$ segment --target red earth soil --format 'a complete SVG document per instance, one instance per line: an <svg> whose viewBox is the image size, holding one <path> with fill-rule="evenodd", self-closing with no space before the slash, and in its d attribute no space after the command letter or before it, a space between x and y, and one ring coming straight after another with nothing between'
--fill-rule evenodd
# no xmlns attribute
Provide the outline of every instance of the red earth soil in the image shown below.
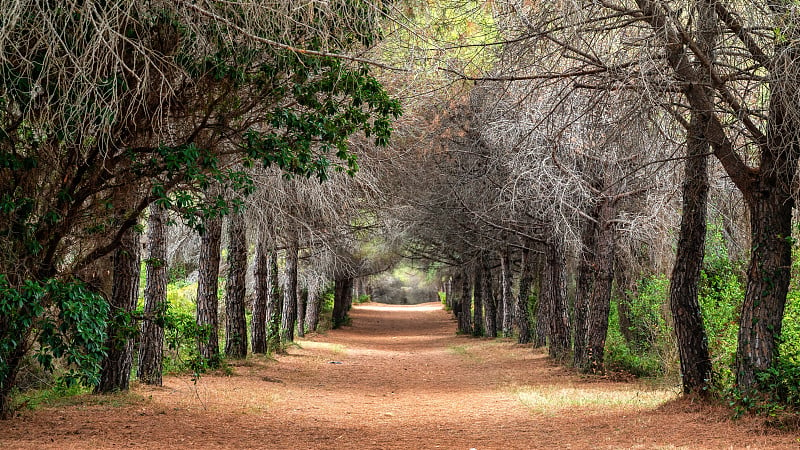
<svg viewBox="0 0 800 450"><path fill-rule="evenodd" d="M233 375L206 374L195 384L187 377L166 377L160 389L136 384L131 393L107 396L87 395L33 411L23 411L18 418L0 422L0 448L148 448L385 449L497 449L564 448L577 449L616 448L657 449L800 448L799 434L766 428L758 418L731 420L727 409L676 398L676 388L654 388L642 384L581 377L548 361L545 353L502 339L480 339L454 335L455 323L438 303L414 306L360 305L351 310L352 326L310 336L275 359L255 357L231 364Z"/></svg>

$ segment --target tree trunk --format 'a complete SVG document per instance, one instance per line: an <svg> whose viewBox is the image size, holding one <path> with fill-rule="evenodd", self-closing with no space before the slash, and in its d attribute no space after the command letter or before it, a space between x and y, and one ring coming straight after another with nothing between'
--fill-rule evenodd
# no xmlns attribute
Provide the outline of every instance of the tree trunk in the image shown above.
<svg viewBox="0 0 800 450"><path fill-rule="evenodd" d="M703 261L706 230L707 200L709 187L707 168L707 155L710 147L703 137L704 124L697 114L693 114L687 136L687 157L684 170L683 205L678 245L670 283L670 308L672 313L680 359L683 393L693 393L704 395L712 372L712 365L709 354L707 337L698 298L698 289Z"/></svg>
<svg viewBox="0 0 800 450"><path fill-rule="evenodd" d="M559 362L565 362L570 352L570 337L569 320L566 293L566 264L563 240L556 240L547 244L546 248L546 260L542 290L541 301L546 308L547 333L548 347L550 357Z"/></svg>
<svg viewBox="0 0 800 450"><path fill-rule="evenodd" d="M471 319L472 315L472 300L471 296L469 275L466 269L462 267L461 271L459 287L460 287L459 311L458 322L459 332L465 334L473 334Z"/></svg>
<svg viewBox="0 0 800 450"><path fill-rule="evenodd" d="M228 277L226 285L226 336L225 355L232 358L245 358L247 354L247 327L245 313L246 280L247 264L247 251L246 228L244 216L238 212L230 216L228 231L229 238L228 251Z"/></svg>
<svg viewBox="0 0 800 450"><path fill-rule="evenodd" d="M333 328L338 328L345 324L346 324L349 309L352 302L352 278L346 277L335 279L334 307L332 317Z"/></svg>
<svg viewBox="0 0 800 450"><path fill-rule="evenodd" d="M522 248L521 265L521 271L519 285L519 292L516 301L514 319L518 332L518 344L524 344L532 343L529 308L529 302L532 279L532 275L530 257L530 250L526 247Z"/></svg>
<svg viewBox="0 0 800 450"><path fill-rule="evenodd" d="M292 238L287 251L285 272L286 276L286 284L284 288L284 298L282 311L281 330L283 342L293 342L295 335L295 329L297 321L298 287L298 246L297 238Z"/></svg>
<svg viewBox="0 0 800 450"><path fill-rule="evenodd" d="M613 220L616 214L614 200L609 198L601 198L599 208L599 219L596 244L596 272L589 304L587 319L586 353L585 364L578 369L594 373L603 373L603 367L605 343L608 330L608 324L612 286L613 285L615 241L616 232Z"/></svg>
<svg viewBox="0 0 800 450"><path fill-rule="evenodd" d="M582 225L581 244L581 253L578 274L574 311L574 367L583 368L588 365L588 353L587 342L588 328L589 302L595 279L595 269L597 261L596 254L598 207L593 207L590 213L591 219L585 219Z"/></svg>
<svg viewBox="0 0 800 450"><path fill-rule="evenodd" d="M515 304L516 304L512 290L513 278L511 263L511 251L508 245L505 250L501 253L500 257L501 263L501 280L502 292L501 296L503 308L502 332L504 337L509 337L513 335L513 326L515 314Z"/></svg>
<svg viewBox="0 0 800 450"><path fill-rule="evenodd" d="M473 335L479 337L484 335L483 304L483 299L484 285L483 278L484 270L482 262L480 260L475 262L474 266L473 289L473 315L472 319L473 329Z"/></svg>
<svg viewBox="0 0 800 450"><path fill-rule="evenodd" d="M299 337L305 337L305 328L306 312L309 295L308 288L303 288L298 298L297 311L297 333Z"/></svg>
<svg viewBox="0 0 800 450"><path fill-rule="evenodd" d="M144 312L146 317L142 325L139 353L138 378L142 383L158 386L162 385L162 370L164 335L164 328L155 317L162 316L166 313L168 305L166 299L168 279L166 231L167 214L165 209L157 203L150 205L150 215L148 221L148 234L149 254L146 263L146 270L145 303Z"/></svg>
<svg viewBox="0 0 800 450"><path fill-rule="evenodd" d="M277 251L273 247L269 253L268 262L267 266L268 270L267 276L269 289L267 301L267 353L273 353L282 351L281 338L280 334L281 326L282 304L282 297L280 293L278 271Z"/></svg>
<svg viewBox="0 0 800 450"><path fill-rule="evenodd" d="M321 305L322 296L319 293L317 289L312 289L308 291L307 310L305 320L305 326L308 332L316 332L318 327Z"/></svg>
<svg viewBox="0 0 800 450"><path fill-rule="evenodd" d="M484 311L485 331L484 335L492 338L497 337L497 300L494 294L491 268L489 266L489 260L484 256L482 259L483 281L483 297Z"/></svg>
<svg viewBox="0 0 800 450"><path fill-rule="evenodd" d="M267 353L266 326L267 328L267 306L271 294L269 257L272 250L270 246L270 236L266 226L262 224L259 228L258 240L256 248L256 259L255 278L256 290L253 305L251 324L252 334L251 339L252 341L251 346L253 354L262 354Z"/></svg>
<svg viewBox="0 0 800 450"><path fill-rule="evenodd" d="M197 301L197 324L200 331L198 346L200 356L208 361L209 366L216 367L220 364L220 355L218 331L218 279L219 275L222 220L219 216L206 221L204 231L201 237Z"/></svg>
<svg viewBox="0 0 800 450"><path fill-rule="evenodd" d="M109 339L106 344L108 349L106 357L102 363L100 378L100 382L95 388L95 393L103 393L128 390L133 358L133 346L134 342L129 330L132 324L125 320L121 323L112 319L133 311L136 307L138 298L140 267L140 240L138 231L132 228L124 233L120 247L114 254L113 263L114 271L112 293L110 301L112 320L108 329Z"/></svg>

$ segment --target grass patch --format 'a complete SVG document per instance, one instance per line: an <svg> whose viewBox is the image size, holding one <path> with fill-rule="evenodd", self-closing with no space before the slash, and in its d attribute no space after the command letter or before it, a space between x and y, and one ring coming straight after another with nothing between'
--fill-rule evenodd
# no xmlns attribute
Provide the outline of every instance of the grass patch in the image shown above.
<svg viewBox="0 0 800 450"><path fill-rule="evenodd" d="M15 410L35 410L45 407L94 406L101 406L122 407L142 402L144 398L140 395L129 391L109 394L91 394L91 388L78 385L70 386L57 385L49 388L30 390L15 397Z"/></svg>
<svg viewBox="0 0 800 450"><path fill-rule="evenodd" d="M676 391L661 389L656 390L595 388L587 387L577 387L540 386L536 387L524 387L517 389L515 393L520 402L537 414L553 415L564 410L577 408L622 411L638 411L657 408L667 402L675 399L677 395Z"/></svg>
<svg viewBox="0 0 800 450"><path fill-rule="evenodd" d="M453 345L448 347L449 351L454 354L462 357L465 359L476 362L483 362L482 358L470 351L469 347L462 345Z"/></svg>
<svg viewBox="0 0 800 450"><path fill-rule="evenodd" d="M328 343L324 342L308 341L302 341L302 348L313 350L318 350L327 351L336 354L345 354L347 350L346 346L339 344Z"/></svg>

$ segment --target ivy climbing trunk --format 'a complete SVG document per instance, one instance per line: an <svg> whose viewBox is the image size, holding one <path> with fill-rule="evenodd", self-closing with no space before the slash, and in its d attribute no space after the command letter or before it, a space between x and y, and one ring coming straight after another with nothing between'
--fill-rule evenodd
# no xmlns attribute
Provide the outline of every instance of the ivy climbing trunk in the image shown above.
<svg viewBox="0 0 800 450"><path fill-rule="evenodd" d="M226 336L225 355L232 358L245 358L247 354L247 327L245 313L246 278L247 264L247 250L246 229L244 217L241 213L234 213L229 219L228 234L229 238L228 251L228 277L226 285L226 295L225 299L226 311Z"/></svg>
<svg viewBox="0 0 800 450"><path fill-rule="evenodd" d="M222 217L214 217L207 220L201 238L196 313L196 322L199 330L198 343L198 349L200 356L206 360L211 367L217 367L220 363L220 354L218 330L219 325L218 318L218 279L219 275L222 222Z"/></svg>
<svg viewBox="0 0 800 450"><path fill-rule="evenodd" d="M286 283L284 288L283 305L281 319L281 340L284 342L293 342L295 337L295 328L297 321L298 289L298 242L296 237L292 237L286 252L286 258L285 275Z"/></svg>
<svg viewBox="0 0 800 450"><path fill-rule="evenodd" d="M165 209L156 202L149 207L148 230L148 257L146 261L146 281L144 294L145 300L144 310L145 318L142 324L141 337L139 349L138 379L143 383L158 386L162 385L162 371L164 336L163 322L158 318L165 314L167 309L167 293L168 277L166 231L167 214Z"/></svg>
<svg viewBox="0 0 800 450"><path fill-rule="evenodd" d="M107 354L102 363L99 383L95 388L95 393L103 393L128 390L132 367L135 324L130 314L136 307L138 298L140 267L140 245L139 232L134 228L130 228L123 234L120 246L113 255L113 284L110 305L111 320L109 324L107 347Z"/></svg>

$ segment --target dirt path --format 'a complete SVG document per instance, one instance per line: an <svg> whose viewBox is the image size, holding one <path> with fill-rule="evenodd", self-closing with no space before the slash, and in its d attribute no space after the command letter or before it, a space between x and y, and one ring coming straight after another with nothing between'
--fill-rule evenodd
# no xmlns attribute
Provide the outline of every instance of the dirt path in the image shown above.
<svg viewBox="0 0 800 450"><path fill-rule="evenodd" d="M799 436L765 431L754 420L730 422L721 410L671 400L675 393L627 384L581 379L549 363L544 354L501 340L485 340L453 335L454 323L438 304L395 306L368 304L353 308L353 326L305 339L275 362L255 357L233 367L233 376L203 376L195 387L188 378L167 378L163 388L136 387L133 394L118 396L85 396L69 404L25 413L18 419L0 423L0 448L272 448L276 449L403 448L493 449L528 448L800 448Z"/></svg>

